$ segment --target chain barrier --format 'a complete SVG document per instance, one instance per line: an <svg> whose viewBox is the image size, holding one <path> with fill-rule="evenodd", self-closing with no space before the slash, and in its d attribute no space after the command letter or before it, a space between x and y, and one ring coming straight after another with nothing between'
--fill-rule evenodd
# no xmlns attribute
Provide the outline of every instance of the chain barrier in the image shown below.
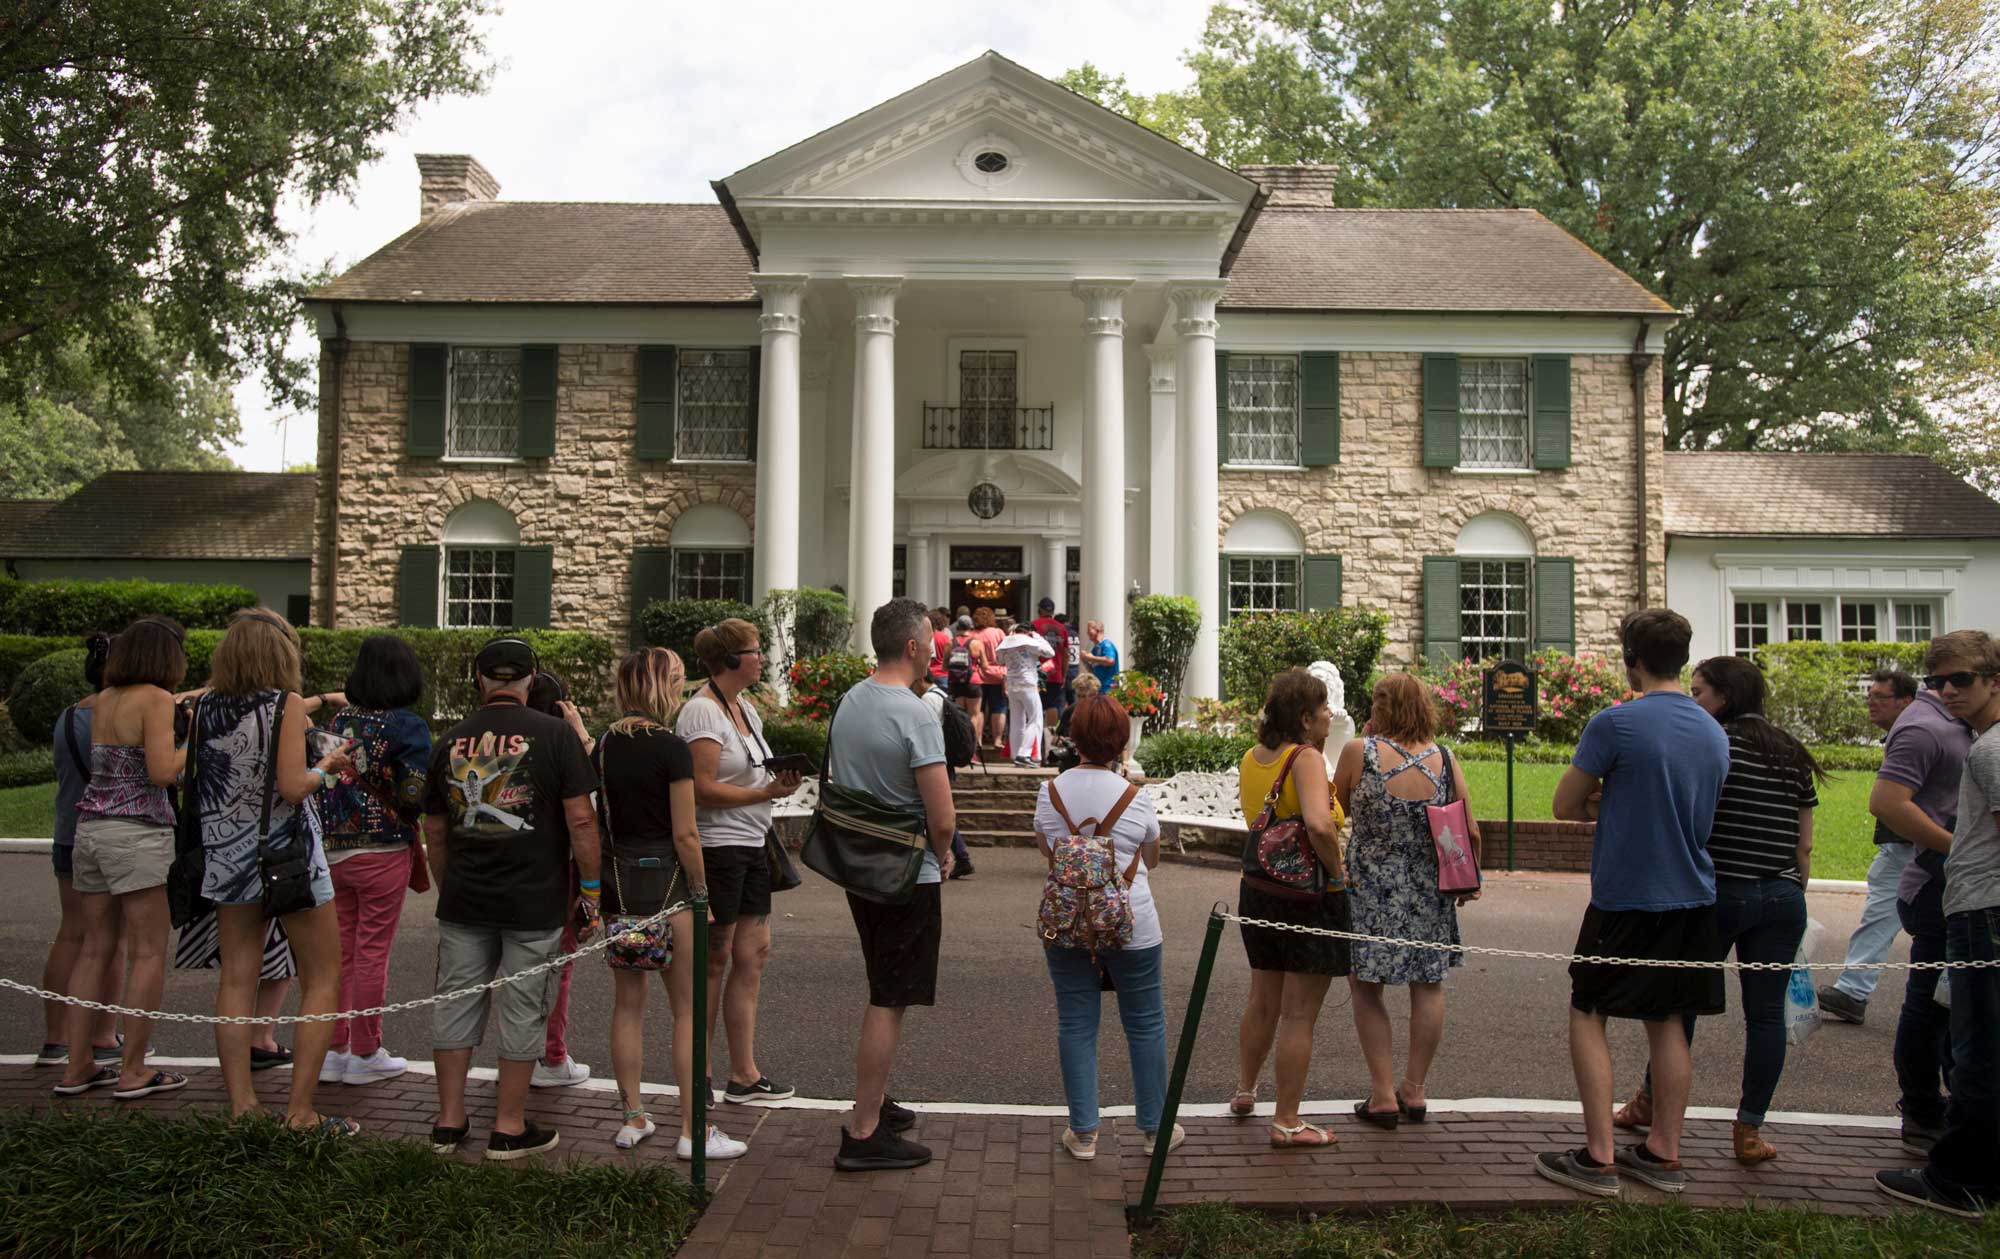
<svg viewBox="0 0 2000 1259"><path fill-rule="evenodd" d="M1239 924L1343 940L1428 950L1522 959L1577 963L1667 968L1760 971L1929 970L1993 968L2000 965L2000 959L1956 961L1852 963L1844 962L1745 962L1727 959L1714 961L1609 957L1482 946L1378 936L1246 917L1218 908L1216 912L1221 919Z"/></svg>
<svg viewBox="0 0 2000 1259"><path fill-rule="evenodd" d="M0 989L15 991L31 997L95 1011L148 1019L156 1022L260 1026L268 1024L287 1025L344 1020L413 1010L494 990L570 964L607 948L615 937L608 931L601 931L599 938L575 951L485 983L419 999L358 1010L319 1014L281 1015L272 1017L204 1015L170 1011L152 1011L102 1002L82 1000L0 976ZM685 900L631 924L618 934L648 930L675 914L692 908Z"/></svg>

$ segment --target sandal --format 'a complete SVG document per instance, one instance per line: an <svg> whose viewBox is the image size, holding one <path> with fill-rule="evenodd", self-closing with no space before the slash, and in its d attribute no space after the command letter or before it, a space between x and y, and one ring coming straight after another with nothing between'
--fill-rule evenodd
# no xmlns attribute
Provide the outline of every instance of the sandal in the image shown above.
<svg viewBox="0 0 2000 1259"><path fill-rule="evenodd" d="M156 1071L144 1084L130 1089L115 1089L112 1095L118 1101L138 1100L154 1094L178 1090L185 1087L188 1082L186 1075L168 1071Z"/></svg>
<svg viewBox="0 0 2000 1259"><path fill-rule="evenodd" d="M1257 1095L1255 1089L1239 1091L1232 1096L1228 1105L1229 1114L1237 1118L1249 1118L1254 1114Z"/></svg>
<svg viewBox="0 0 2000 1259"><path fill-rule="evenodd" d="M1367 1123L1387 1131L1397 1131L1401 1117L1401 1106L1397 1110L1378 1112L1370 1109L1367 1100L1363 1099L1354 1103L1353 1110L1357 1117Z"/></svg>
<svg viewBox="0 0 2000 1259"><path fill-rule="evenodd" d="M280 1066L289 1065L293 1060L293 1053L283 1045L270 1051L254 1044L249 1051L250 1063L252 1072L258 1072Z"/></svg>
<svg viewBox="0 0 2000 1259"><path fill-rule="evenodd" d="M1272 1146L1277 1148L1296 1147L1326 1147L1336 1143L1336 1138L1326 1130L1309 1122L1303 1121L1294 1127L1273 1123L1270 1129Z"/></svg>
<svg viewBox="0 0 2000 1259"><path fill-rule="evenodd" d="M1423 1123L1427 1121L1427 1104L1412 1106L1404 1101L1399 1086L1396 1092L1397 1105L1401 1117L1413 1123Z"/></svg>
<svg viewBox="0 0 2000 1259"><path fill-rule="evenodd" d="M117 1069L110 1067L101 1067L83 1082L75 1084L59 1084L52 1087L52 1095L60 1097L78 1096L95 1089L114 1086L119 1082L120 1074Z"/></svg>
<svg viewBox="0 0 2000 1259"><path fill-rule="evenodd" d="M361 1131L361 1125L356 1120L321 1115L315 1123L303 1125L287 1125L294 1132L348 1137L358 1136Z"/></svg>
<svg viewBox="0 0 2000 1259"><path fill-rule="evenodd" d="M624 1123L614 1138L615 1147L622 1150L630 1150L654 1134L657 1126L644 1109L629 1109L623 1112Z"/></svg>

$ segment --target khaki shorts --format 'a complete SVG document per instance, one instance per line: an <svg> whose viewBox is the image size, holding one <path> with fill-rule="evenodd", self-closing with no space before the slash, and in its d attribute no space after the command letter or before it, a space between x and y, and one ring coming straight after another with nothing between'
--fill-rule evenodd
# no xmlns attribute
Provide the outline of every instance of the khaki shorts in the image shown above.
<svg viewBox="0 0 2000 1259"><path fill-rule="evenodd" d="M560 986L561 968L555 968L526 980L433 1006L433 1050L471 1049L481 1044L490 1003L497 1007L500 1034L498 1057L514 1061L539 1060L545 1051L546 1025ZM466 925L441 921L437 923L438 954L435 992L443 993L486 983L502 975L515 974L559 955L562 931L517 931Z"/></svg>
<svg viewBox="0 0 2000 1259"><path fill-rule="evenodd" d="M82 813L78 820L73 858L72 884L79 893L122 895L164 886L175 854L175 829L149 820Z"/></svg>

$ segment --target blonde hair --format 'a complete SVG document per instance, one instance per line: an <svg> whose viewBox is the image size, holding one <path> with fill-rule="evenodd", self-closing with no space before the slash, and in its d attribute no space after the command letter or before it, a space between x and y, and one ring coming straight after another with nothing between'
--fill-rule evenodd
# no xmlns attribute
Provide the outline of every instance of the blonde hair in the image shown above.
<svg viewBox="0 0 2000 1259"><path fill-rule="evenodd" d="M723 658L730 653L741 653L759 640L758 628L750 622L740 618L728 618L697 633L692 645L693 652L711 676L728 667Z"/></svg>
<svg viewBox="0 0 2000 1259"><path fill-rule="evenodd" d="M662 647L650 647L629 653L618 665L615 682L615 698L623 714L610 728L621 734L633 734L646 725L669 727L684 698L686 675L684 665L677 653Z"/></svg>
<svg viewBox="0 0 2000 1259"><path fill-rule="evenodd" d="M1098 694L1102 691L1101 681L1093 674L1087 673L1079 673L1072 685L1075 696L1079 699Z"/></svg>
<svg viewBox="0 0 2000 1259"><path fill-rule="evenodd" d="M228 628L213 653L210 665L209 689L224 695L250 695L265 691L298 692L302 690L302 650L297 632L284 618L271 609L262 606L241 609L232 615Z"/></svg>

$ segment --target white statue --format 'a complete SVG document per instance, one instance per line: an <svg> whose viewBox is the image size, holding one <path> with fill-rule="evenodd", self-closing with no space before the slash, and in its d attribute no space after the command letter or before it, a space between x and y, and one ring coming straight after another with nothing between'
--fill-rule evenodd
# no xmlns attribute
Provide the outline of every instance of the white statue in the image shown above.
<svg viewBox="0 0 2000 1259"><path fill-rule="evenodd" d="M1355 736L1356 726L1345 707L1344 683L1338 670L1332 663L1322 660L1307 665L1307 672L1324 683L1327 688L1333 717L1328 737L1324 762L1330 776L1342 746Z"/></svg>

